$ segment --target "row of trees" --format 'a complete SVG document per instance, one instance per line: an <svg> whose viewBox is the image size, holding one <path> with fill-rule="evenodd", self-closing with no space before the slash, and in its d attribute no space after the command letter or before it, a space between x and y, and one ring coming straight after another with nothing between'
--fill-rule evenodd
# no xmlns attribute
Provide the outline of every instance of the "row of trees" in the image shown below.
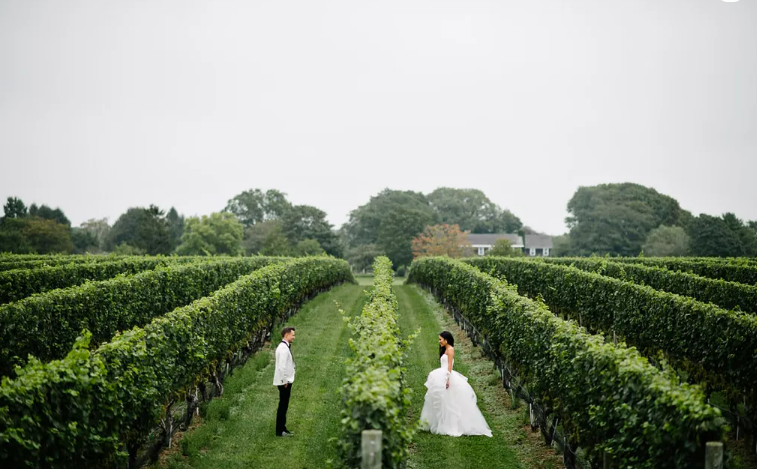
<svg viewBox="0 0 757 469"><path fill-rule="evenodd" d="M520 219L508 210L504 210L490 200L482 191L475 189L439 188L427 195L417 192L386 189L370 199L368 203L359 207L351 212L349 220L340 231L346 250L347 260L357 269L370 267L373 258L379 255L387 255L395 266L408 266L413 258L413 240L430 227L437 225L457 226L460 232L469 231L475 233L511 233L526 230Z"/></svg>
<svg viewBox="0 0 757 469"><path fill-rule="evenodd" d="M718 217L702 214L697 217L680 207L678 201L653 189L636 184L624 183L579 188L567 205L570 216L565 220L570 230L568 234L555 238L554 255L561 256L613 255L622 256L636 256L642 253L653 256L757 256L757 221L744 222L730 212Z"/></svg>
<svg viewBox="0 0 757 469"><path fill-rule="evenodd" d="M384 190L350 213L349 221L338 231L327 221L325 212L314 206L292 204L284 193L277 190L250 189L231 198L221 212L186 219L173 208L166 212L155 206L128 209L111 227L106 219L92 219L73 229L62 210L33 204L28 208L21 199L10 197L4 207L5 215L0 222L0 252L75 253L115 252L125 254L233 255L252 254L288 256L327 254L346 258L358 270L369 267L376 256L385 255L397 266L406 266L426 248L433 252L443 246L464 246L467 242L464 233L534 233L516 215L495 205L481 190L440 188L427 195L411 191ZM717 217L704 214L696 216L681 208L677 200L641 185L628 183L580 187L568 203L568 233L554 238L553 256L615 255L634 256L641 254L659 256L757 256L757 221L744 222L731 213Z"/></svg>

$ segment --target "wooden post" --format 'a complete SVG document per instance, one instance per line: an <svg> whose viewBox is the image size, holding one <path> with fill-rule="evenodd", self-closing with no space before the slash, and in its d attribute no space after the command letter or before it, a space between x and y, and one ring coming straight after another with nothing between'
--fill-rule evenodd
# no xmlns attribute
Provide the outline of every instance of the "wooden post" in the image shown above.
<svg viewBox="0 0 757 469"><path fill-rule="evenodd" d="M382 460L381 456L382 452L382 430L363 430L362 435L361 449L362 451L362 462L361 469L381 469Z"/></svg>
<svg viewBox="0 0 757 469"><path fill-rule="evenodd" d="M706 452L705 469L723 469L723 442L707 442L706 447Z"/></svg>

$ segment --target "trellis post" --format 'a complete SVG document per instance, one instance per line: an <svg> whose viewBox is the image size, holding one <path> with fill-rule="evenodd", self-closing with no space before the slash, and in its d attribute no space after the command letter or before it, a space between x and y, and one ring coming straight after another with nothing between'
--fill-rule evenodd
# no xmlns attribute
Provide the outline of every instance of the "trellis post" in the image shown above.
<svg viewBox="0 0 757 469"><path fill-rule="evenodd" d="M361 449L362 457L362 462L361 469L381 469L382 439L382 430L364 430L362 433Z"/></svg>

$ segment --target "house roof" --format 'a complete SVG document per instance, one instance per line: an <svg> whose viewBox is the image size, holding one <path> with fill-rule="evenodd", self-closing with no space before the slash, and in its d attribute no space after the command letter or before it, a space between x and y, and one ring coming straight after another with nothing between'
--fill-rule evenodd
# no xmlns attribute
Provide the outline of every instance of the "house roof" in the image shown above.
<svg viewBox="0 0 757 469"><path fill-rule="evenodd" d="M474 234L468 233L467 236L469 242L473 245L493 246L498 239L507 239L513 245L523 245L523 241L519 235L514 233L508 234L504 233L484 234Z"/></svg>
<svg viewBox="0 0 757 469"><path fill-rule="evenodd" d="M525 237L525 248L547 248L551 249L553 246L552 237L548 235L538 234L526 234Z"/></svg>

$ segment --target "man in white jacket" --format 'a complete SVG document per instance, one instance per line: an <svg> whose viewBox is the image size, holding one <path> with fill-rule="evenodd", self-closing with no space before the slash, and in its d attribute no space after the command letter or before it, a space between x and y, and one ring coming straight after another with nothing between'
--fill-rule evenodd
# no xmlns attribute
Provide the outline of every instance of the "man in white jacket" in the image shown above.
<svg viewBox="0 0 757 469"><path fill-rule="evenodd" d="M286 416L295 375L295 366L291 349L291 345L295 338L295 327L284 327L281 332L282 340L277 347L275 353L275 371L273 385L278 387L280 399L277 412L276 425L276 435L288 437L294 435L286 428Z"/></svg>

